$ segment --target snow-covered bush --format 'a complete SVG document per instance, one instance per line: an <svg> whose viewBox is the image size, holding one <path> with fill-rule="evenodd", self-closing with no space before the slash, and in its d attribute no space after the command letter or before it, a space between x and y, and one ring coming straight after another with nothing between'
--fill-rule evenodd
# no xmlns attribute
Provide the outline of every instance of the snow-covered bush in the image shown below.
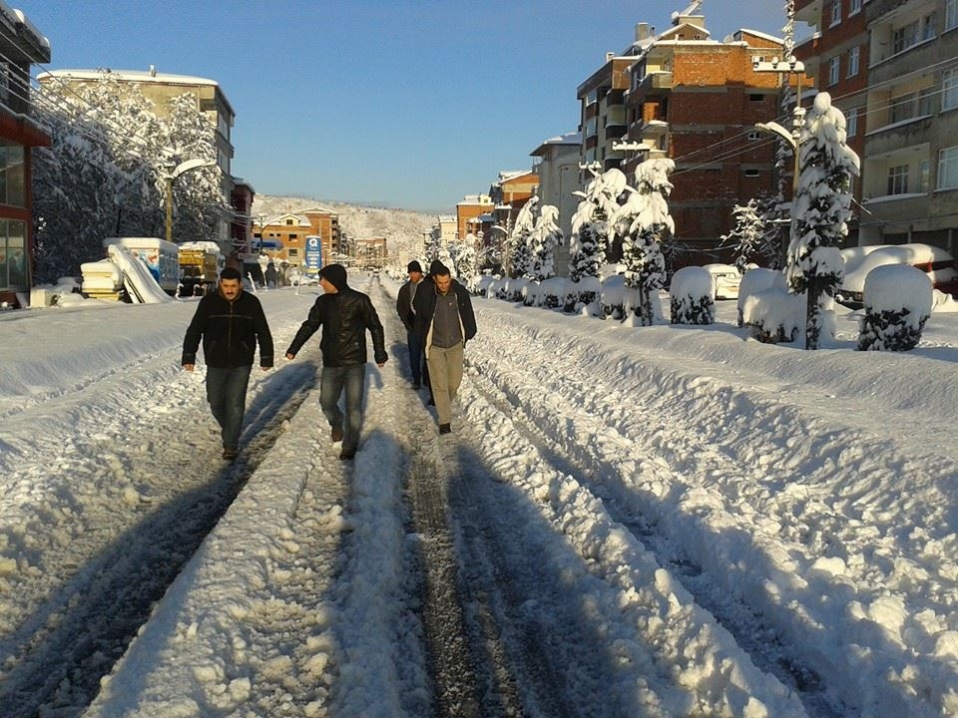
<svg viewBox="0 0 958 718"><path fill-rule="evenodd" d="M782 271L758 267L754 267L747 270L743 276L739 288L739 293L737 301L737 322L739 327L744 326L744 303L749 296L774 286L778 280L777 277L782 276Z"/></svg>
<svg viewBox="0 0 958 718"><path fill-rule="evenodd" d="M858 350L869 350L907 351L916 347L920 341L923 328L931 313L932 301L932 285L927 275L919 269L905 265L887 265L875 268L866 276L864 288L864 316L861 320Z"/></svg>
<svg viewBox="0 0 958 718"><path fill-rule="evenodd" d="M496 288L499 281L498 277L491 275L485 274L478 277L473 290L477 295L482 297L491 298L496 296Z"/></svg>
<svg viewBox="0 0 958 718"><path fill-rule="evenodd" d="M600 316L604 319L610 318L622 321L626 316L628 300L632 293L626 285L625 277L620 275L612 275L602 281L600 297L601 312Z"/></svg>
<svg viewBox="0 0 958 718"><path fill-rule="evenodd" d="M527 286L525 292L525 305L554 309L563 306L567 290L567 279L560 277L552 277L540 282L530 282Z"/></svg>
<svg viewBox="0 0 958 718"><path fill-rule="evenodd" d="M714 323L715 306L713 296L713 283L711 273L703 267L689 266L678 270L673 276L670 289L671 324L707 325Z"/></svg>
<svg viewBox="0 0 958 718"><path fill-rule="evenodd" d="M597 316L601 314L601 309L599 302L602 286L600 279L596 276L583 276L578 282L568 281L563 309L568 313L581 313L585 312Z"/></svg>
<svg viewBox="0 0 958 718"><path fill-rule="evenodd" d="M757 289L744 296L740 304L744 326L751 327L754 338L766 343L793 342L798 336L800 330L805 324L806 301L803 295L788 293L785 274L773 271L773 284L763 289ZM743 281L755 270L746 273Z"/></svg>

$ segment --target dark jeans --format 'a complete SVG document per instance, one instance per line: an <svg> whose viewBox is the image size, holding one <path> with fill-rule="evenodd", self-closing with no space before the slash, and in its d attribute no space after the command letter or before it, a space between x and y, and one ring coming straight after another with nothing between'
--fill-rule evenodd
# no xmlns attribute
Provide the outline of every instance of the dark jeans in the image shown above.
<svg viewBox="0 0 958 718"><path fill-rule="evenodd" d="M208 367L206 379L207 398L214 417L222 429L223 448L237 450L244 418L247 388L251 370L251 365L232 369Z"/></svg>
<svg viewBox="0 0 958 718"><path fill-rule="evenodd" d="M363 399L365 382L365 363L342 367L323 367L321 379L320 406L332 429L338 429L344 431L344 436L342 448L344 452L355 451L358 446L362 424ZM339 407L339 399L345 390L345 416Z"/></svg>
<svg viewBox="0 0 958 718"><path fill-rule="evenodd" d="M412 332L407 332L407 341L412 379L415 384L422 384L424 363L423 359L424 349L424 337L420 334ZM425 380L428 384L428 373Z"/></svg>

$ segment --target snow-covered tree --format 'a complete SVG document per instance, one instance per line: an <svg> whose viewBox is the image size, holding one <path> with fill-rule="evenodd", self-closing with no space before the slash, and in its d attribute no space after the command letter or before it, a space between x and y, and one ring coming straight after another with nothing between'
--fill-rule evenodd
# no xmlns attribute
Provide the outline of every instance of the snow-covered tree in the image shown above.
<svg viewBox="0 0 958 718"><path fill-rule="evenodd" d="M511 277L531 277L533 269L533 251L531 245L538 215L538 197L534 195L523 205L518 214L511 234L508 241L507 273Z"/></svg>
<svg viewBox="0 0 958 718"><path fill-rule="evenodd" d="M575 286L582 284L590 284L590 280L598 281L600 269L605 263L610 234L609 220L619 207L618 199L627 186L626 176L620 170L613 168L600 175L592 170L593 178L587 185L585 192L576 192L582 199L572 220L572 233L570 237L569 293L566 300L565 309L570 312L575 311L577 306L592 303L596 298L596 291Z"/></svg>
<svg viewBox="0 0 958 718"><path fill-rule="evenodd" d="M563 240L563 233L558 223L559 217L559 210L553 205L543 205L540 210L534 231L531 238L532 261L531 272L532 278L540 282L555 276L555 249Z"/></svg>
<svg viewBox="0 0 958 718"><path fill-rule="evenodd" d="M783 262L783 223L777 220L781 219L783 202L781 195L752 198L744 205L736 205L732 212L735 222L735 228L727 234L722 236L723 241L734 246L734 262L741 272L745 271L747 264L754 261L763 266L774 269L781 269Z"/></svg>
<svg viewBox="0 0 958 718"><path fill-rule="evenodd" d="M173 236L181 239L198 240L214 240L221 234L219 224L222 220L225 201L221 180L222 173L217 164L216 127L206 114L198 111L198 98L193 93L184 93L168 100L168 116L165 121L166 131L167 171L184 161L193 159L213 161L212 166L204 167L182 174L173 184Z"/></svg>
<svg viewBox="0 0 958 718"><path fill-rule="evenodd" d="M630 191L626 202L617 209L611 219L617 235L622 242L625 285L636 293L636 301L631 309L642 325L650 325L654 322L653 293L664 286L666 278L666 266L660 243L664 235L671 235L674 231L674 222L669 212L667 199L673 186L667 177L675 168L673 159L656 158L643 161L635 170L635 188Z"/></svg>
<svg viewBox="0 0 958 718"><path fill-rule="evenodd" d="M799 141L800 170L798 191L792 206L791 238L786 271L790 291L797 294L806 292L806 349L818 349L824 325L823 305L827 298L835 295L843 276L843 261L840 254L840 243L846 235L851 202L850 185L851 177L859 173L859 157L846 143L846 128L844 114L832 105L829 94L822 92L817 95L805 122Z"/></svg>
<svg viewBox="0 0 958 718"><path fill-rule="evenodd" d="M478 273L477 268L477 255L475 247L475 235L468 234L466 239L458 246L455 258L456 269L459 278L471 291L475 291L475 278Z"/></svg>

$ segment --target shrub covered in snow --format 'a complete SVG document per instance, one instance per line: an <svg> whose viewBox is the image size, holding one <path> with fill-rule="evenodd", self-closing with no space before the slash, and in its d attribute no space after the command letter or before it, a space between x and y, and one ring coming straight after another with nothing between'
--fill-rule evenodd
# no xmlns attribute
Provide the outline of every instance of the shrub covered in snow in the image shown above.
<svg viewBox="0 0 958 718"><path fill-rule="evenodd" d="M743 325L752 328L752 335L760 341L768 343L793 342L797 338L799 331L805 324L805 296L796 294L790 294L787 289L785 275L781 272L767 270L772 276L772 284L763 289L756 289L746 294L740 294L740 308L742 313ZM755 270L750 270L743 279L743 286L745 281Z"/></svg>
<svg viewBox="0 0 958 718"><path fill-rule="evenodd" d="M714 308L712 274L704 267L690 266L678 270L673 276L670 289L671 324L707 325L714 323Z"/></svg>
<svg viewBox="0 0 958 718"><path fill-rule="evenodd" d="M740 283L737 304L738 327L745 326L744 317L744 305L749 296L770 288L776 284L778 276L782 275L781 271L766 268L754 267L745 272Z"/></svg>
<svg viewBox="0 0 958 718"><path fill-rule="evenodd" d="M861 319L858 350L875 350L906 351L915 348L920 341L923 328L931 313L932 301L932 285L927 275L919 269L905 265L885 265L873 269L866 277L864 287L865 316Z"/></svg>
<svg viewBox="0 0 958 718"><path fill-rule="evenodd" d="M501 281L499 277L487 274L477 277L473 291L479 296L493 299L496 295L497 285Z"/></svg>
<svg viewBox="0 0 958 718"><path fill-rule="evenodd" d="M553 309L563 306L567 292L567 280L562 277L552 277L541 282L530 282L527 286L525 292L525 305L543 307Z"/></svg>
<svg viewBox="0 0 958 718"><path fill-rule="evenodd" d="M632 291L627 288L625 277L621 275L611 275L602 282L600 295L601 319L612 318L620 321L626 317L628 298Z"/></svg>
<svg viewBox="0 0 958 718"><path fill-rule="evenodd" d="M566 313L581 313L585 311L598 315L601 309L592 305L597 305L601 292L602 284L599 278L595 276L582 276L578 282L568 280L563 308Z"/></svg>

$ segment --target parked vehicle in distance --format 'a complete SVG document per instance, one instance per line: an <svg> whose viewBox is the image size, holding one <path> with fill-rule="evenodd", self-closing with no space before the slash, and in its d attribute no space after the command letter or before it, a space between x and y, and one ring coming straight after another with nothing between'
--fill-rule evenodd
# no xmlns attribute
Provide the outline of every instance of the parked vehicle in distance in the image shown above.
<svg viewBox="0 0 958 718"><path fill-rule="evenodd" d="M877 245L853 247L841 250L841 254L845 263L845 272L842 284L836 296L836 301L852 308L860 308L863 304L863 292L866 277L871 270L879 266L894 264L903 264L915 267L926 273L932 283L933 288L958 298L958 266L950 253L939 247L921 243L910 243L897 245Z"/></svg>
<svg viewBox="0 0 958 718"><path fill-rule="evenodd" d="M739 289L742 277L737 267L730 264L718 263L704 264L704 268L709 271L712 276L713 281L714 299L737 299L739 295Z"/></svg>

